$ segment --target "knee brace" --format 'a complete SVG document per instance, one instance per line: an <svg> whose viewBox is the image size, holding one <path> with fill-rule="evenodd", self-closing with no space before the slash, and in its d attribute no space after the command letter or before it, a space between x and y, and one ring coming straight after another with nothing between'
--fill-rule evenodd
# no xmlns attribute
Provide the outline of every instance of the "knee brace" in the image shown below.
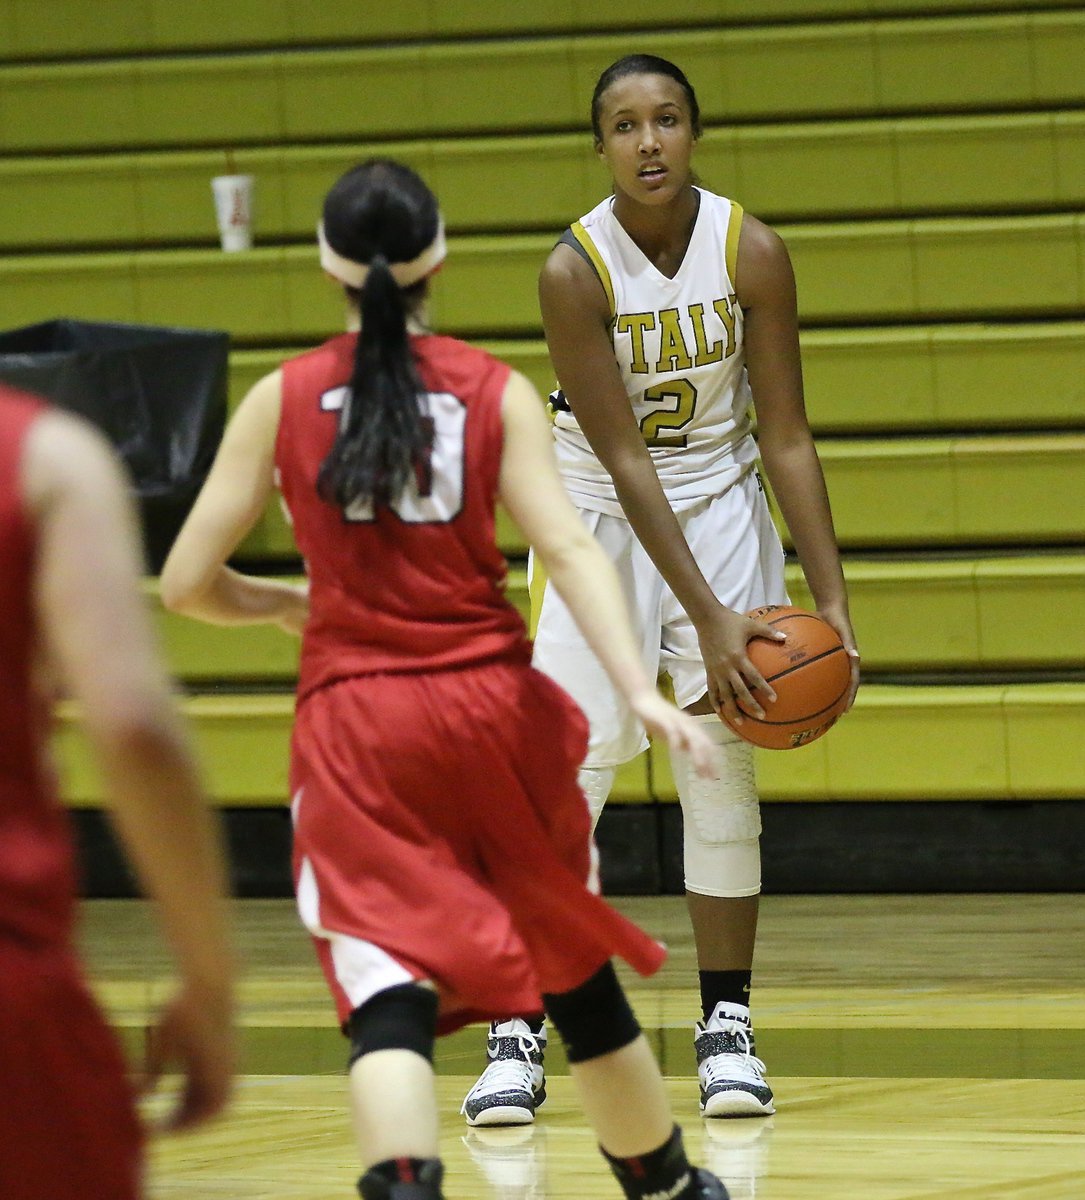
<svg viewBox="0 0 1085 1200"><path fill-rule="evenodd" d="M402 984L380 991L351 1013L347 1022L347 1032L351 1042L349 1062L351 1066L364 1055L378 1050L399 1049L414 1051L432 1064L435 1038L438 997L433 989L417 984Z"/></svg>
<svg viewBox="0 0 1085 1200"><path fill-rule="evenodd" d="M608 961L602 968L581 985L567 992L543 995L546 1012L565 1045L568 1062L573 1064L590 1060L620 1049L634 1041L640 1035L641 1029L618 980L612 963Z"/></svg>
<svg viewBox="0 0 1085 1200"><path fill-rule="evenodd" d="M673 771L683 813L683 832L685 883L688 891L708 896L737 897L756 895L762 886L759 841L761 820L754 773L753 748L739 738L713 714L695 717L718 748L719 778L707 780L696 775L684 754L672 755Z"/></svg>
<svg viewBox="0 0 1085 1200"><path fill-rule="evenodd" d="M578 782L586 798L591 815L593 833L613 785L616 772L616 767L598 767L582 766L578 773Z"/></svg>

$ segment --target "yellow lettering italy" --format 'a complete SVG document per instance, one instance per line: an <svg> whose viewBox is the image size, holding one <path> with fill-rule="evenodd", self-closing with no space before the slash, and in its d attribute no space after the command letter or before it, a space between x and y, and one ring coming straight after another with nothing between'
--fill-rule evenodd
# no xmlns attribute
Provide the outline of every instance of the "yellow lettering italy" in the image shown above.
<svg viewBox="0 0 1085 1200"><path fill-rule="evenodd" d="M704 304L697 303L689 306L689 313L693 324L696 346L695 366L699 367L721 361L723 357L723 340L716 341L710 349L707 343L707 337L704 325Z"/></svg>
<svg viewBox="0 0 1085 1200"><path fill-rule="evenodd" d="M734 302L736 298L733 294L730 298L714 300L713 308L727 330L727 340L726 357L730 357L735 353L736 345L736 321L734 313Z"/></svg>
<svg viewBox="0 0 1085 1200"><path fill-rule="evenodd" d="M631 372L648 374L644 340L646 332L655 328L656 323L654 313L636 313L619 316L615 324L615 334L629 333L631 342Z"/></svg>
<svg viewBox="0 0 1085 1200"><path fill-rule="evenodd" d="M659 357L656 366L656 372L681 371L691 369L693 364L686 346L680 323L678 310L673 308L663 310L659 313L661 332Z"/></svg>

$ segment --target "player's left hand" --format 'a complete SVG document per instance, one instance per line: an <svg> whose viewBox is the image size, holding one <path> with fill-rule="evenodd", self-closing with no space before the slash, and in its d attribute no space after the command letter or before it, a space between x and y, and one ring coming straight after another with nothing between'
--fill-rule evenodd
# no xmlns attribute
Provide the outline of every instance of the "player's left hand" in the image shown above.
<svg viewBox="0 0 1085 1200"><path fill-rule="evenodd" d="M151 1092L169 1065L179 1066L183 1077L182 1090L171 1113L161 1123L161 1131L174 1132L195 1127L219 1113L231 1095L236 1061L236 1037L232 1017L232 998L229 991L215 993L189 985L182 987L166 1004L155 1026L149 1030L141 1089L145 1093Z"/></svg>
<svg viewBox="0 0 1085 1200"><path fill-rule="evenodd" d="M828 623L839 635L850 660L851 678L849 693L844 713L851 709L860 683L860 656L847 609L830 605L817 608L818 615Z"/></svg>

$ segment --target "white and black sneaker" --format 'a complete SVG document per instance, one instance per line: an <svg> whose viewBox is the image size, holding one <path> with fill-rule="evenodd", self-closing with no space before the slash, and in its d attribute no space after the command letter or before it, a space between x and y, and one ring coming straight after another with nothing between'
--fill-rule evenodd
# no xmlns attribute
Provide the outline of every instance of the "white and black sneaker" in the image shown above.
<svg viewBox="0 0 1085 1200"><path fill-rule="evenodd" d="M523 1019L513 1018L507 1021L491 1023L487 1043L489 1064L466 1096L461 1109L469 1126L524 1125L534 1121L536 1109L546 1100L543 1057L547 1039L545 1025L537 1035Z"/></svg>
<svg viewBox="0 0 1085 1200"><path fill-rule="evenodd" d="M765 1064L755 1056L755 1044L749 1010L744 1006L719 1002L707 1021L695 1024L695 1046L700 1084L700 1112L705 1117L765 1116L774 1113L773 1094L764 1077Z"/></svg>

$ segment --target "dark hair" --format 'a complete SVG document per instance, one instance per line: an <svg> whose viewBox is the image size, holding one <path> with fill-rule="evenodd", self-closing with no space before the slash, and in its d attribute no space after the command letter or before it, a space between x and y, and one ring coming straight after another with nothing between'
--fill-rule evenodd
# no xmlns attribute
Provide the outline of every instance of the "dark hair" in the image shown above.
<svg viewBox="0 0 1085 1200"><path fill-rule="evenodd" d="M598 143L603 140L600 118L603 95L611 85L623 78L634 75L661 75L671 78L683 89L689 106L692 131L697 138L701 135L701 125L700 110L694 89L681 69L668 60L649 54L630 54L616 61L601 74L594 89L591 105L591 119L593 134Z"/></svg>
<svg viewBox="0 0 1085 1200"><path fill-rule="evenodd" d="M371 159L345 173L328 192L323 205L324 237L332 249L345 259L369 266L361 289L345 288L360 309L361 321L353 370L335 441L320 468L317 485L320 497L345 509L354 502L370 500L374 507L394 502L432 449L433 429L424 408L424 389L416 369L407 331L407 318L422 304L429 284L425 278L401 290L388 264L412 261L433 242L439 226L437 199L412 169L391 160Z"/></svg>

